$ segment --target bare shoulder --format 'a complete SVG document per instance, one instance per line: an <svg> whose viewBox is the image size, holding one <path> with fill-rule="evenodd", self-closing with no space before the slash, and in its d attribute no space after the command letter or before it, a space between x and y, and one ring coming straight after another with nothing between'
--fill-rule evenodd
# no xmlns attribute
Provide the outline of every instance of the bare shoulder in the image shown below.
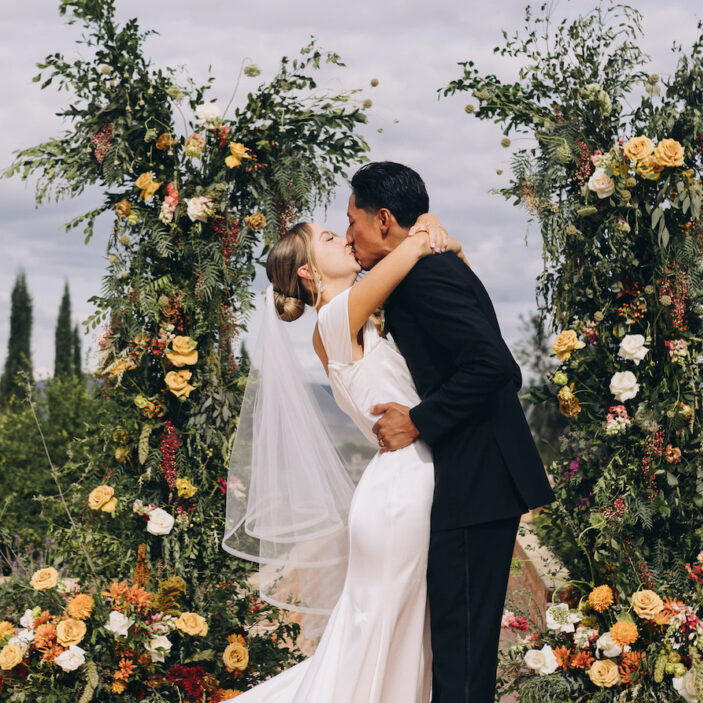
<svg viewBox="0 0 703 703"><path fill-rule="evenodd" d="M324 367L326 373L328 373L328 359L319 331L318 326L316 323L313 333L312 341L314 349L317 355L320 359Z"/></svg>

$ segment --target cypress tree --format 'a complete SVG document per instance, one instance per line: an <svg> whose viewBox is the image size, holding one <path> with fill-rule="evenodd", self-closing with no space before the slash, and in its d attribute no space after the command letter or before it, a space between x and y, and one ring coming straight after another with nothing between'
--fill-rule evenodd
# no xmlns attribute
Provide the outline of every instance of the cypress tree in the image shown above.
<svg viewBox="0 0 703 703"><path fill-rule="evenodd" d="M55 362L54 377L73 375L73 356L72 352L73 342L73 333L71 327L71 305L68 284L66 281L59 309L58 317L55 332Z"/></svg>
<svg viewBox="0 0 703 703"><path fill-rule="evenodd" d="M79 326L75 325L73 332L73 341L72 345L73 359L73 372L77 378L82 378L81 357L81 343Z"/></svg>
<svg viewBox="0 0 703 703"><path fill-rule="evenodd" d="M16 277L11 296L10 331L8 342L7 355L3 372L0 382L0 403L4 408L26 397L24 385L24 379L20 374L24 372L33 386L34 380L31 353L31 336L33 317L33 304L27 288L25 273L21 271Z"/></svg>

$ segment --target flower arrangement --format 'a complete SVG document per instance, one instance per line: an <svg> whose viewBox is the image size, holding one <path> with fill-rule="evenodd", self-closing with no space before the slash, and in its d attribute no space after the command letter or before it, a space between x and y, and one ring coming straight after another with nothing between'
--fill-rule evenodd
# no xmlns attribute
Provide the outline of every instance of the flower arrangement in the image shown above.
<svg viewBox="0 0 703 703"><path fill-rule="evenodd" d="M531 403L554 403L569 422L559 438L559 457L549 465L557 500L537 513L533 526L541 542L549 547L569 573L542 622L532 622L530 632L501 661L500 692L517 692L519 702L703 700L698 621L703 603L685 568L703 540L701 525L701 390L703 386L703 251L701 205L703 194L703 99L688 86L703 79L703 23L691 49L676 47L677 65L669 78L643 71L647 58L639 46L641 13L626 5L608 4L558 24L546 5L540 13L526 10L526 33L507 34L499 52L525 63L517 81L506 84L492 74L483 75L472 61L462 62L463 74L442 90L446 94L469 90L480 103L469 115L502 124L508 144L515 146L510 182L496 190L522 207L541 228L545 267L538 281L540 315L550 321L557 368L522 397ZM516 135L530 135L529 145L522 147Z"/></svg>

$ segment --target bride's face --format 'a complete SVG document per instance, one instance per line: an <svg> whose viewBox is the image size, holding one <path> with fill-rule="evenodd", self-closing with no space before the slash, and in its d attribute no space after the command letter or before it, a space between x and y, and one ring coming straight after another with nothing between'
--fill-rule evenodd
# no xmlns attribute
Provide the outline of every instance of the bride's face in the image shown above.
<svg viewBox="0 0 703 703"><path fill-rule="evenodd" d="M310 224L314 232L313 243L313 250L318 269L323 280L327 281L350 278L352 283L357 274L361 271L361 267L355 258L353 250L348 244L346 238L335 234L322 225L314 223Z"/></svg>

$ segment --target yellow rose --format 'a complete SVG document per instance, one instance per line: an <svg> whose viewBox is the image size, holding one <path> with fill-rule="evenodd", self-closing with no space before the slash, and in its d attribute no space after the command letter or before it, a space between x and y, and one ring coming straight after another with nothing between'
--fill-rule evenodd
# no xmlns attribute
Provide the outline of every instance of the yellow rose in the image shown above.
<svg viewBox="0 0 703 703"><path fill-rule="evenodd" d="M623 620L621 621L617 621L610 629L610 633L617 644L624 646L631 644L636 641L639 635L637 627L633 623Z"/></svg>
<svg viewBox="0 0 703 703"><path fill-rule="evenodd" d="M663 167L657 161L654 155L649 155L636 163L636 170L637 174L646 179L651 180L656 180L660 177Z"/></svg>
<svg viewBox="0 0 703 703"><path fill-rule="evenodd" d="M184 612L178 618L175 622L176 627L187 634L194 635L205 636L208 631L208 625L204 618L196 613Z"/></svg>
<svg viewBox="0 0 703 703"><path fill-rule="evenodd" d="M617 664L611 659L604 659L593 662L589 671L589 677L595 685L602 687L611 687L620 682L620 677Z"/></svg>
<svg viewBox="0 0 703 703"><path fill-rule="evenodd" d="M662 600L654 591L648 590L641 590L633 594L631 599L633 607L638 616L644 619L654 619L663 609L663 604Z"/></svg>
<svg viewBox="0 0 703 703"><path fill-rule="evenodd" d="M611 587L607 585L602 585L593 589L589 595L588 600L592 608L598 612L602 612L613 604L614 601L613 594Z"/></svg>
<svg viewBox="0 0 703 703"><path fill-rule="evenodd" d="M123 199L117 203L115 207L116 214L121 218L125 218L129 216L131 212L131 205L129 201L125 199Z"/></svg>
<svg viewBox="0 0 703 703"><path fill-rule="evenodd" d="M31 585L37 590L43 590L52 588L57 584L58 578L58 571L53 567L47 567L38 570L34 573L31 579Z"/></svg>
<svg viewBox="0 0 703 703"><path fill-rule="evenodd" d="M114 488L107 485L101 485L92 490L88 499L88 506L93 510L102 510L110 501L114 495Z"/></svg>
<svg viewBox="0 0 703 703"><path fill-rule="evenodd" d="M230 155L226 156L225 162L228 168L232 168L241 165L242 159L251 159L248 148L246 148L243 144L234 142L229 143Z"/></svg>
<svg viewBox="0 0 703 703"><path fill-rule="evenodd" d="M192 365L197 363L198 358L197 341L188 336L179 336L174 337L171 343L171 349L166 351L166 355L169 361L176 366L180 367L186 365Z"/></svg>
<svg viewBox="0 0 703 703"><path fill-rule="evenodd" d="M257 212L245 218L244 217L244 221L251 230L257 231L263 229L266 225L266 219L263 213Z"/></svg>
<svg viewBox="0 0 703 703"><path fill-rule="evenodd" d="M229 644L224 651L223 656L223 660L226 667L229 671L238 670L243 671L247 668L249 657L248 650L245 645L235 641Z"/></svg>
<svg viewBox="0 0 703 703"><path fill-rule="evenodd" d="M58 623L56 627L56 634L58 643L65 647L69 647L77 644L82 641L87 631L86 624L80 620L69 618Z"/></svg>
<svg viewBox="0 0 703 703"><path fill-rule="evenodd" d="M178 371L171 371L166 374L165 380L168 387L176 396L180 396L184 395L188 397L190 393L194 388L188 381L192 375L191 371L187 370L180 370Z"/></svg>
<svg viewBox="0 0 703 703"><path fill-rule="evenodd" d="M148 200L152 198L155 193L162 184L162 182L157 182L153 180L153 175L149 172L145 172L139 176L135 182L135 186L141 190L139 197L139 199Z"/></svg>
<svg viewBox="0 0 703 703"><path fill-rule="evenodd" d="M565 330L558 335L552 347L559 361L563 361L569 358L571 353L573 350L583 348L586 344L577 338L575 331L571 330Z"/></svg>
<svg viewBox="0 0 703 703"><path fill-rule="evenodd" d="M4 670L10 670L22 661L23 656L22 651L19 645L14 643L4 646L0 652L0 667Z"/></svg>
<svg viewBox="0 0 703 703"><path fill-rule="evenodd" d="M126 463L130 455L130 451L129 447L123 446L116 448L114 455L116 460L120 463Z"/></svg>
<svg viewBox="0 0 703 703"><path fill-rule="evenodd" d="M190 498L197 492L197 488L190 482L188 478L177 478L175 483L179 498Z"/></svg>
<svg viewBox="0 0 703 703"><path fill-rule="evenodd" d="M10 637L14 636L16 632L13 623L6 621L2 621L0 624L0 639L4 639L6 637Z"/></svg>
<svg viewBox="0 0 703 703"><path fill-rule="evenodd" d="M673 139L662 139L657 145L654 151L654 156L657 162L660 166L669 167L682 166L684 161L684 150L681 144L677 141Z"/></svg>
<svg viewBox="0 0 703 703"><path fill-rule="evenodd" d="M652 142L647 136L639 136L630 138L624 147L624 153L625 157L634 161L638 162L642 160L653 153L654 149Z"/></svg>
<svg viewBox="0 0 703 703"><path fill-rule="evenodd" d="M84 620L90 617L94 604L93 599L90 595L81 593L73 597L67 604L67 610L70 616L78 620Z"/></svg>

